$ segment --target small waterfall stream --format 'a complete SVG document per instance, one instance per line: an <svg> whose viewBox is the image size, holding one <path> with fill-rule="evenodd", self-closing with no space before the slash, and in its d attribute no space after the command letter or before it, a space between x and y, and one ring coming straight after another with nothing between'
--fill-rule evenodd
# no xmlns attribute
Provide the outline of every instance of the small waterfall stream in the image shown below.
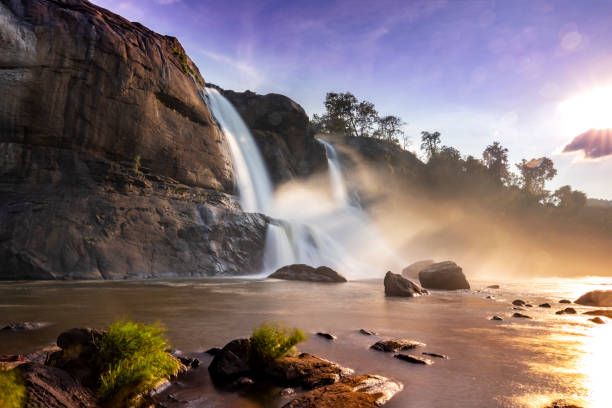
<svg viewBox="0 0 612 408"><path fill-rule="evenodd" d="M248 128L232 104L215 88L204 88L202 95L223 132L229 146L237 181L241 205L244 211L263 213L277 220L269 224L266 236L264 260L264 273L268 274L285 265L296 263L304 263L315 267L324 265L332 268L351 279L374 277L393 267L402 267L402 262L389 247L363 211L350 205L349 197L335 149L328 141L319 140L325 148L328 160L332 202L320 193L298 184L288 191L274 194L271 182L258 148Z"/></svg>

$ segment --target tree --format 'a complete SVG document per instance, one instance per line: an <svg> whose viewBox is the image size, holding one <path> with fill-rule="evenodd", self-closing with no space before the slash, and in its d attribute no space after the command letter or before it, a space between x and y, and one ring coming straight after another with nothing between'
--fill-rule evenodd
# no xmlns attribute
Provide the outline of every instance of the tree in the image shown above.
<svg viewBox="0 0 612 408"><path fill-rule="evenodd" d="M522 188L527 192L541 199L543 199L548 193L544 188L546 182L554 178L557 173L552 160L546 157L527 161L524 159L516 165L519 170Z"/></svg>
<svg viewBox="0 0 612 408"><path fill-rule="evenodd" d="M554 192L553 198L556 203L556 206L569 212L577 212L585 206L587 202L587 198L586 194L578 190L574 190L568 185L561 187Z"/></svg>
<svg viewBox="0 0 612 408"><path fill-rule="evenodd" d="M461 161L461 154L459 150L455 148L448 146L442 146L439 151L438 155L441 157L445 159L456 161Z"/></svg>
<svg viewBox="0 0 612 408"><path fill-rule="evenodd" d="M406 124L397 116L390 115L386 116L377 118L377 129L372 136L384 140L391 141L399 144L401 137L405 149L407 143L407 139L403 130L402 131L402 126Z"/></svg>
<svg viewBox="0 0 612 408"><path fill-rule="evenodd" d="M440 136L441 136L439 132L435 132L431 133L426 131L422 131L421 134L422 135L421 140L422 141L421 145L421 149L424 150L429 159L437 154L439 150L438 146L440 143Z"/></svg>
<svg viewBox="0 0 612 408"><path fill-rule="evenodd" d="M348 135L355 136L369 136L372 128L378 116L374 106L371 102L365 101L359 102L355 96L350 92L342 93L337 93L331 92L326 95L325 103L326 113L324 116L327 128L332 128L336 131L340 131Z"/></svg>
<svg viewBox="0 0 612 408"><path fill-rule="evenodd" d="M496 180L501 184L509 183L508 154L508 149L503 147L499 142L495 141L484 150L483 155L483 160L486 167Z"/></svg>

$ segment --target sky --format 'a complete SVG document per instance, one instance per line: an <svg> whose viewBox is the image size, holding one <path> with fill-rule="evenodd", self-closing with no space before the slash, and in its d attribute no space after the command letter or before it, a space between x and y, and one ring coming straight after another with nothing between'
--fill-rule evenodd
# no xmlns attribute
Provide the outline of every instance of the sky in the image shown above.
<svg viewBox="0 0 612 408"><path fill-rule="evenodd" d="M455 147L463 153L480 157L487 145L496 140L509 149L510 163L545 156L553 159L559 175L547 186L551 191L566 183L594 198L612 199L612 132L604 130L612 127L612 0L477 0L349 1L225 0L221 1L183 0L93 0L99 5L163 34L176 36L207 81L227 89L282 93L301 104L309 115L322 112L326 92L352 92L357 98L373 102L381 115L396 114L407 123L405 130L412 143L410 150L418 151L421 131L440 131L443 144Z"/></svg>

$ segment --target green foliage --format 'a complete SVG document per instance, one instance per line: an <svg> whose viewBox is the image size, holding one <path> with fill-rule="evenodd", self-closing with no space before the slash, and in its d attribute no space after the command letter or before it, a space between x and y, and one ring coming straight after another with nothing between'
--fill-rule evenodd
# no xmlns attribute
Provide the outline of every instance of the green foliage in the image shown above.
<svg viewBox="0 0 612 408"><path fill-rule="evenodd" d="M295 346L306 339L306 335L300 330L296 328L290 329L284 327L276 323L265 323L254 329L249 342L249 359L255 364L266 364L276 359L287 355L293 351Z"/></svg>
<svg viewBox="0 0 612 408"><path fill-rule="evenodd" d="M438 153L439 149L438 145L440 144L440 136L441 136L439 132L432 132L422 131L421 134L422 135L421 139L422 143L420 148L425 151L429 159L434 156Z"/></svg>
<svg viewBox="0 0 612 408"><path fill-rule="evenodd" d="M140 155L136 155L133 162L132 167L132 168L135 173L139 173L139 171L141 164L141 159Z"/></svg>
<svg viewBox="0 0 612 408"><path fill-rule="evenodd" d="M102 369L98 394L102 401L106 401L112 406L125 406L130 399L139 394L151 391L160 380L177 374L181 363L165 351L169 348L165 335L165 329L158 324L144 325L127 321L120 321L112 324L97 346L99 350L100 365Z"/></svg>
<svg viewBox="0 0 612 408"><path fill-rule="evenodd" d="M10 370L6 370L0 367L0 407L5 408L20 408L24 406L26 395L26 389L19 373L16 369Z"/></svg>

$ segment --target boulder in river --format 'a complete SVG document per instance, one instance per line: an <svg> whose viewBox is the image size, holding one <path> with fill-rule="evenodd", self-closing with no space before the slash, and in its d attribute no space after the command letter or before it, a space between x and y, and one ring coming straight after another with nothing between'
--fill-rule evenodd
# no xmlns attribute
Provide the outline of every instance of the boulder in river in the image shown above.
<svg viewBox="0 0 612 408"><path fill-rule="evenodd" d="M0 328L0 332L17 332L34 330L42 328L49 324L42 322L20 322L18 323L12 323Z"/></svg>
<svg viewBox="0 0 612 408"><path fill-rule="evenodd" d="M595 317L587 320L597 324L605 324L605 321L599 317Z"/></svg>
<svg viewBox="0 0 612 408"><path fill-rule="evenodd" d="M426 268L434 264L436 262L432 260L422 260L424 261L419 261L412 264L408 266L401 271L401 275L407 278L417 278L419 273Z"/></svg>
<svg viewBox="0 0 612 408"><path fill-rule="evenodd" d="M491 317L490 320L498 321L502 321L503 319L502 317L495 315Z"/></svg>
<svg viewBox="0 0 612 408"><path fill-rule="evenodd" d="M487 289L500 289L500 286L496 284L492 285L487 286Z"/></svg>
<svg viewBox="0 0 612 408"><path fill-rule="evenodd" d="M400 353L401 354L396 354L394 357L403 361L404 361L415 364L428 365L432 365L433 361L429 359L425 358L418 357L413 355Z"/></svg>
<svg viewBox="0 0 612 408"><path fill-rule="evenodd" d="M216 354L208 368L211 378L220 385L225 385L241 377L248 377L251 373L251 368L249 364L248 357L249 339L238 339L230 342L226 345Z"/></svg>
<svg viewBox="0 0 612 408"><path fill-rule="evenodd" d="M417 341L406 339L390 339L386 340L382 340L377 342L370 347L372 349L385 352L395 352L408 350L413 349L420 346L424 346L425 344Z"/></svg>
<svg viewBox="0 0 612 408"><path fill-rule="evenodd" d="M384 280L385 296L408 297L413 297L428 293L418 285L398 274L388 271L385 276Z"/></svg>
<svg viewBox="0 0 612 408"><path fill-rule="evenodd" d="M551 305L548 303L543 303L539 305L539 307L544 308L551 308Z"/></svg>
<svg viewBox="0 0 612 408"><path fill-rule="evenodd" d="M563 299L559 301L559 303L564 304L569 304L573 303L569 300L567 299Z"/></svg>
<svg viewBox="0 0 612 408"><path fill-rule="evenodd" d="M364 329L360 329L359 332L362 334L370 336L378 334L376 332Z"/></svg>
<svg viewBox="0 0 612 408"><path fill-rule="evenodd" d="M601 316L609 317L608 318L612 319L612 310L593 310L589 311L583 313L586 315Z"/></svg>
<svg viewBox="0 0 612 408"><path fill-rule="evenodd" d="M338 338L334 335L329 333L323 332L317 332L316 335L326 339L329 340L335 340Z"/></svg>
<svg viewBox="0 0 612 408"><path fill-rule="evenodd" d="M316 268L303 264L295 264L282 267L267 277L277 279L301 281L320 282L328 282L332 283L337 282L347 282L347 279L329 267L321 266Z"/></svg>
<svg viewBox="0 0 612 408"><path fill-rule="evenodd" d="M522 318L531 319L531 317L527 315L521 313L515 312L512 316L512 317L517 318Z"/></svg>
<svg viewBox="0 0 612 408"><path fill-rule="evenodd" d="M419 280L422 286L429 289L449 290L470 289L470 286L463 272L462 268L452 261L444 261L446 262L435 263L424 269L418 274Z"/></svg>
<svg viewBox="0 0 612 408"><path fill-rule="evenodd" d="M512 304L516 306L525 306L526 302L520 299L517 299L513 301Z"/></svg>
<svg viewBox="0 0 612 408"><path fill-rule="evenodd" d="M569 307L564 309L563 309L556 312L555 314L559 315L566 314L577 314L577 311L573 308Z"/></svg>
<svg viewBox="0 0 612 408"><path fill-rule="evenodd" d="M300 396L287 404L282 408L325 408L340 407L373 408L380 407L390 400L394 395L402 390L403 386L401 383L379 375L359 375L361 376L348 377L337 383L316 389Z"/></svg>
<svg viewBox="0 0 612 408"><path fill-rule="evenodd" d="M590 306L607 307L612 307L612 290L594 290L586 293L577 299L574 303L582 305Z"/></svg>
<svg viewBox="0 0 612 408"><path fill-rule="evenodd" d="M335 383L343 378L353 374L353 370L307 353L303 353L295 357L284 357L276 360L268 366L264 368L264 373L276 383L283 386L300 387L311 389Z"/></svg>

